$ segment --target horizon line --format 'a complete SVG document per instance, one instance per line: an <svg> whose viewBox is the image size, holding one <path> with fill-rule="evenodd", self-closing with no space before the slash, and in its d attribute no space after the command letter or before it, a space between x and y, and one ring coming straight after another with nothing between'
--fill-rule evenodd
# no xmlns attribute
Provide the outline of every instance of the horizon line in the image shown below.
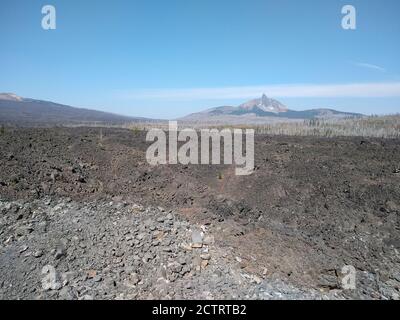
<svg viewBox="0 0 400 320"><path fill-rule="evenodd" d="M213 100L236 99L249 99L259 97L264 93L269 97L276 98L339 98L346 97L351 98L396 97L400 97L400 82L374 82L370 83L323 84L287 84L267 85L245 86L215 87L181 88L147 88L127 90L118 90L113 92L116 99L129 100L177 100L181 101L194 100Z"/></svg>

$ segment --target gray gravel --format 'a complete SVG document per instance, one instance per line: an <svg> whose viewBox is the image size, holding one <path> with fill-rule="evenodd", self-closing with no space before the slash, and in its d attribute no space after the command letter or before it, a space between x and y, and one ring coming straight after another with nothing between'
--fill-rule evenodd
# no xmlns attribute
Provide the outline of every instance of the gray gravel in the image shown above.
<svg viewBox="0 0 400 320"><path fill-rule="evenodd" d="M344 297L342 290L333 290L325 293L309 288L297 288L278 280L263 278L243 271L237 266L236 257L226 257L225 250L214 243L213 236L204 226L192 225L173 212L157 207L143 207L134 203L116 202L96 202L76 203L67 198L55 200L48 197L30 202L18 201L0 201L0 299L211 299L339 299Z"/></svg>

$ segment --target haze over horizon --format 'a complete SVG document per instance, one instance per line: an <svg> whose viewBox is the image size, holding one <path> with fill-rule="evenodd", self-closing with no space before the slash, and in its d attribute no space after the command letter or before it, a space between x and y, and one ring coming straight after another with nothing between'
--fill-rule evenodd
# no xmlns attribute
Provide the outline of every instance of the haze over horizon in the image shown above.
<svg viewBox="0 0 400 320"><path fill-rule="evenodd" d="M265 94L282 102L291 109L333 108L342 111L370 114L400 113L400 44L398 40L400 2L395 0L347 1L271 1L217 1L188 2L178 0L165 2L149 1L115 1L113 5L96 1L49 1L57 9L57 29L45 31L41 27L43 1L16 1L6 0L1 3L0 18L0 31L2 46L0 53L0 92L11 92L23 97L47 100L78 107L84 107L131 116L172 119L213 107L224 105L236 105ZM345 30L341 28L341 7L348 3L357 9L357 30Z"/></svg>

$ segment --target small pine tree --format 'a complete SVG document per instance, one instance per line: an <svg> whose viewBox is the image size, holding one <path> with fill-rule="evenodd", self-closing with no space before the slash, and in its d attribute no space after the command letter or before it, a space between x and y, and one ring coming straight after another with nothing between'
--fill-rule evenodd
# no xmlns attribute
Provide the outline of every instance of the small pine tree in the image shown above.
<svg viewBox="0 0 400 320"><path fill-rule="evenodd" d="M133 132L136 136L140 131L140 129L136 126L135 125L132 129Z"/></svg>

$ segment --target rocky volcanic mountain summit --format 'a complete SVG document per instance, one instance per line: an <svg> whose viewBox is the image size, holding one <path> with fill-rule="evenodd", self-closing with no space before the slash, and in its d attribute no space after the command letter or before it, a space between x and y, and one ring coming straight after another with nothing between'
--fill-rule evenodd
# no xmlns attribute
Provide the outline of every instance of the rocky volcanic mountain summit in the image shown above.
<svg viewBox="0 0 400 320"><path fill-rule="evenodd" d="M23 98L16 95L17 94L9 93L0 93L0 100L11 101L23 101Z"/></svg>
<svg viewBox="0 0 400 320"><path fill-rule="evenodd" d="M239 104L239 109L248 110L252 110L255 108L257 108L263 111L268 112L272 112L276 113L283 112L287 112L288 108L277 100L269 98L264 94L263 94L261 98L257 99L251 100L240 105Z"/></svg>

